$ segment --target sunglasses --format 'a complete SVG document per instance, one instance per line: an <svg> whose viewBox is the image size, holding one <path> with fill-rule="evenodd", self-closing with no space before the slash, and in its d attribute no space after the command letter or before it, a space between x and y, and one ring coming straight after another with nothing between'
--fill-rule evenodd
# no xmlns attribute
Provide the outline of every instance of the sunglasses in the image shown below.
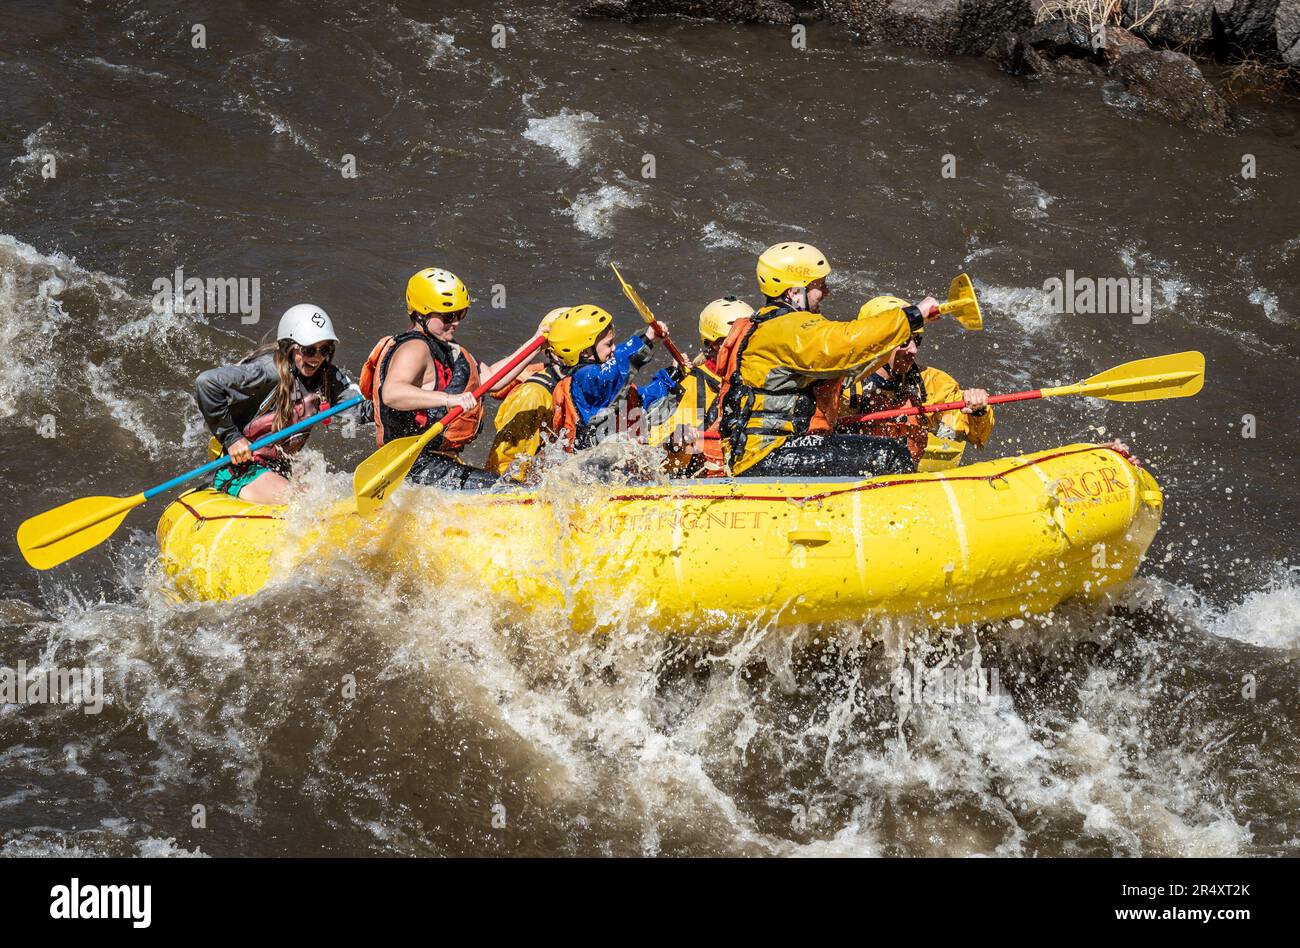
<svg viewBox="0 0 1300 948"><path fill-rule="evenodd" d="M313 358L318 354L327 360L332 359L335 352L335 345L332 343L323 343L307 347L299 346L298 349L304 357Z"/></svg>
<svg viewBox="0 0 1300 948"><path fill-rule="evenodd" d="M439 313L433 314L446 325L453 325L460 322L467 315L467 308L462 310L443 314Z"/></svg>

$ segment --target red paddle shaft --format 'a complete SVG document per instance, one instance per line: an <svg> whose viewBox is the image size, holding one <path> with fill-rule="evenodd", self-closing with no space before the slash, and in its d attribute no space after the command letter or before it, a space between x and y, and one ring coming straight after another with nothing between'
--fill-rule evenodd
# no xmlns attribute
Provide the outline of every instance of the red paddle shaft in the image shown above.
<svg viewBox="0 0 1300 948"><path fill-rule="evenodd" d="M684 355L667 335L658 336L663 342L670 355L686 370L691 369L691 362ZM665 325L657 320L655 326L660 327Z"/></svg>
<svg viewBox="0 0 1300 948"><path fill-rule="evenodd" d="M853 424L871 420L886 419L919 414L940 413L964 408L967 403L963 400L944 403L935 403L922 406L911 406L859 415L846 415L838 417L837 424ZM1041 388L1015 393L991 396L988 400L988 405L1037 399L1044 397ZM717 432L709 431L704 434L705 439L715 439L719 437Z"/></svg>
<svg viewBox="0 0 1300 948"><path fill-rule="evenodd" d="M546 337L538 335L522 349L502 368L472 391L475 400L479 399L504 377L516 368L530 356L544 345L546 341ZM457 405L448 411L439 422L444 428L462 414L464 410Z"/></svg>
<svg viewBox="0 0 1300 948"><path fill-rule="evenodd" d="M967 403L963 400L944 403L936 403L919 406L909 406L902 408L885 410L854 416L841 416L840 422L855 423L872 420L895 418L909 415L940 413L965 408ZM988 404L998 404L1043 398L1043 390L1038 389L989 397Z"/></svg>

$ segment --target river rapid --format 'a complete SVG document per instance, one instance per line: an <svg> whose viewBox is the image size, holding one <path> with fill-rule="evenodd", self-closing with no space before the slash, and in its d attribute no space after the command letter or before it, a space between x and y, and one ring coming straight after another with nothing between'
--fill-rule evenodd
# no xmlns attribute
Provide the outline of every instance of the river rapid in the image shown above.
<svg viewBox="0 0 1300 948"><path fill-rule="evenodd" d="M1195 348L1207 354L1207 386L1197 398L1135 405L1068 398L1000 409L988 457L1085 440L1125 439L1167 491L1164 524L1137 579L1113 605L1069 604L1044 618L931 632L861 622L788 634L756 628L729 640L662 639L647 630L642 606L611 597L600 638L508 613L433 561L421 575L368 573L344 551L321 551L321 568L230 604L177 604L156 563L156 502L132 515L110 543L48 574L29 570L11 538L0 545L0 664L102 667L108 703L98 715L62 704L0 704L0 853L18 854L1270 855L1300 848L1300 568L1296 360L1300 358L1300 105L1245 106L1237 134L1205 137L1135 113L1119 87L1091 81L1025 84L983 61L859 43L827 24L814 24L801 51L783 29L709 23L577 21L558 3L221 3L7 3L0 19L0 520L9 539L25 517L83 494L132 494L201 462L207 435L190 393L199 370L246 353L289 305L308 299L328 309L342 335L338 361L355 373L376 338L404 324L403 283L420 266L445 266L466 279L475 302L460 339L485 360L509 353L552 306L593 301L636 328L607 266L615 261L684 343L703 304L729 292L754 300L754 256L780 238L813 241L834 263L828 314L849 319L870 295L942 296L955 273L970 272L985 309L985 332L931 329L923 357L966 383L998 393L1078 380L1128 359ZM997 671L999 694L982 704L899 705L890 694L893 669L946 659ZM1067 275L1150 280L1149 315L1057 313L1044 298L1043 282ZM260 280L260 319L154 306L154 282L184 275ZM346 438L337 427L314 437L299 479L313 504L348 495L352 467L374 447L368 430Z"/></svg>

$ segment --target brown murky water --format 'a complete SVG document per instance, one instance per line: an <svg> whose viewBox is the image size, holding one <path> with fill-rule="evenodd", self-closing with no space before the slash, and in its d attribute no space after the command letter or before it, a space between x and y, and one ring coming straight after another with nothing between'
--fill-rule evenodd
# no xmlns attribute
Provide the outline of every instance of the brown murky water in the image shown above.
<svg viewBox="0 0 1300 948"><path fill-rule="evenodd" d="M1207 353L1209 382L1196 400L1138 405L1062 400L1003 410L990 452L1029 450L1105 434L1125 437L1169 492L1165 525L1128 600L1112 609L1071 607L1043 621L944 631L935 645L997 669L1004 694L993 705L914 708L904 719L888 695L890 669L925 648L877 626L811 630L800 643L758 633L742 644L667 643L641 634L635 609L616 618L626 633L596 642L512 619L448 576L368 577L341 555L327 584L286 581L250 600L219 606L169 604L153 563L156 503L133 515L111 544L47 575L29 571L12 541L0 545L0 663L102 666L112 703L98 716L60 705L0 705L0 840L6 853L569 853L1210 854L1295 852L1297 844L1298 598L1295 363L1300 354L1300 107L1248 111L1239 135L1206 138L1133 114L1118 87L1015 81L985 63L861 45L823 25L799 53L780 30L710 24L575 22L556 4L220 3L7 4L0 25L0 444L5 537L29 514L83 494L130 494L198 463L206 436L188 392L201 368L240 355L294 301L324 305L343 331L340 359L355 370L375 338L403 323L402 284L416 267L442 264L467 279L476 300L462 339L484 358L507 353L553 305L597 301L633 327L606 266L616 260L683 339L702 303L729 291L751 297L755 253L787 235L814 241L836 264L829 313L846 317L875 292L942 292L956 271L970 271L986 307L985 333L931 332L926 356L967 382L1001 392L1078 379L1131 358L1195 347ZM153 283L180 268L189 276L260 279L261 321L152 310ZM1064 274L1151 279L1151 317L1053 314L1041 286ZM317 436L313 490L342 493L369 437ZM207 49L192 48L192 25L205 26ZM340 697L344 675L358 680L355 700Z"/></svg>

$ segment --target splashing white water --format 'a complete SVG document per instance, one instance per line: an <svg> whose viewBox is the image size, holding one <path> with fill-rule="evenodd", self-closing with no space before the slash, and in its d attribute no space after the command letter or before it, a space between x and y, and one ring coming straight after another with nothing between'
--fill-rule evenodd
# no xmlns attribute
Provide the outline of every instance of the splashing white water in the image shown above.
<svg viewBox="0 0 1300 948"><path fill-rule="evenodd" d="M612 221L617 211L641 207L642 201L640 196L627 188L612 184L604 184L594 191L582 192L574 200L571 207L561 212L572 217L578 230L592 237L607 237L613 233Z"/></svg>
<svg viewBox="0 0 1300 948"><path fill-rule="evenodd" d="M599 124L598 118L588 111L574 112L566 108L556 115L529 119L522 137L552 151L572 168L579 168L592 145L592 128Z"/></svg>
<svg viewBox="0 0 1300 948"><path fill-rule="evenodd" d="M1264 588L1248 594L1238 603L1224 610L1212 620L1208 627L1214 634L1270 649L1300 649L1300 570L1292 569L1278 575Z"/></svg>

